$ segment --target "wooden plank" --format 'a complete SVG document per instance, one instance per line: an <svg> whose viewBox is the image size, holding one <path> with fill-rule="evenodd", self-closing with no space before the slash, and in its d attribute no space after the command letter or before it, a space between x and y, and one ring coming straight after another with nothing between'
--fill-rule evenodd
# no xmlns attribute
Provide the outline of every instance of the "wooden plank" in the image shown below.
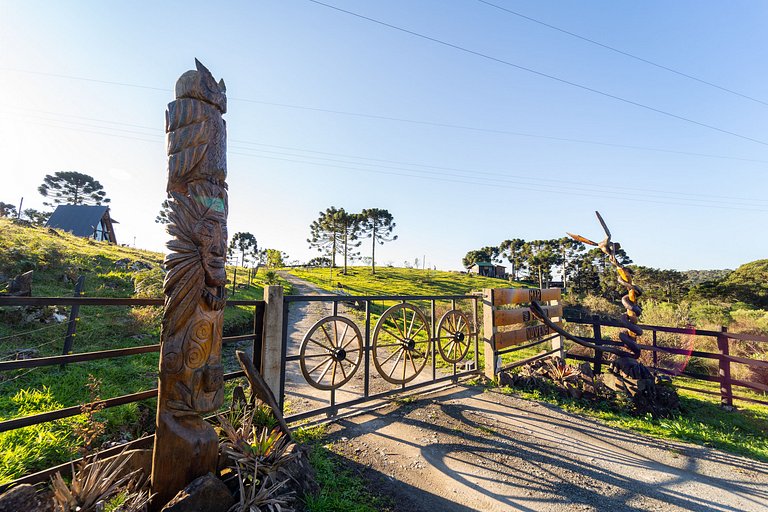
<svg viewBox="0 0 768 512"><path fill-rule="evenodd" d="M756 382L750 382L737 379L731 379L730 382L731 384L749 388L757 391L768 392L768 386L764 384Z"/></svg>
<svg viewBox="0 0 768 512"><path fill-rule="evenodd" d="M511 346L527 342L546 335L552 332L546 325L535 325L520 329L503 332L498 332L494 334L495 349L498 350Z"/></svg>
<svg viewBox="0 0 768 512"><path fill-rule="evenodd" d="M560 300L561 296L561 288L537 289L507 288L501 289L494 289L493 304L495 306L525 303L533 301L543 302L555 300Z"/></svg>
<svg viewBox="0 0 768 512"><path fill-rule="evenodd" d="M496 327L501 326L505 326L527 322L531 320L535 320L530 311L530 308L525 307L521 308L498 310L494 310L494 324ZM549 318L562 318L562 306L557 305L555 306L543 306L542 308Z"/></svg>

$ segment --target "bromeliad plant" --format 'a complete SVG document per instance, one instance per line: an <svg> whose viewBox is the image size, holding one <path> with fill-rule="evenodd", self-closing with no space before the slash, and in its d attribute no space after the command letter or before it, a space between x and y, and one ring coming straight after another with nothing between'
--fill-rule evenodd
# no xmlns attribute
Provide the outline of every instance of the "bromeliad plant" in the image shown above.
<svg viewBox="0 0 768 512"><path fill-rule="evenodd" d="M286 507L292 499L292 492L285 489L291 477L283 470L285 465L295 458L294 446L276 424L276 419L267 413L263 406L252 406L247 404L235 403L230 411L223 415L217 415L218 425L222 452L227 456L230 467L238 479L240 499L230 512L248 512L255 510L281 511L286 512L292 510Z"/></svg>

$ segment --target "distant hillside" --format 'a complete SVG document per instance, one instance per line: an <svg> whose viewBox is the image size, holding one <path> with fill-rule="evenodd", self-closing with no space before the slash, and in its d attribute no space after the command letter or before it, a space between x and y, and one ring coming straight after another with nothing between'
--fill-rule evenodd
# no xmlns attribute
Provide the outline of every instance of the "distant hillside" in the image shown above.
<svg viewBox="0 0 768 512"><path fill-rule="evenodd" d="M683 271L682 273L689 282L690 286L694 286L706 282L719 281L727 277L727 276L734 271L730 269L722 269L718 270L691 270Z"/></svg>
<svg viewBox="0 0 768 512"><path fill-rule="evenodd" d="M0 291L8 279L27 270L34 270L32 296L71 296L78 276L85 276L85 295L92 297L161 297L163 279L162 254L99 242L44 228L28 227L0 217ZM90 374L100 379L98 394L104 399L151 389L157 386L158 353L146 353L118 359L108 359L70 364L60 370L59 365L0 372L0 421L63 407L76 406L90 400L87 384ZM72 352L77 353L155 344L159 341L162 312L160 307L82 306ZM82 417L74 417L0 433L0 485L24 474L67 461L79 444L74 427L83 421ZM0 307L0 360L61 355L70 309L62 307ZM133 439L154 430L154 399L104 410L98 416L108 424L103 441ZM224 334L241 334L253 328L252 310L237 307L225 309ZM247 272L239 268L237 299L260 299L265 272L259 272L250 287L246 287ZM224 365L235 365L232 352L236 345L228 345ZM233 268L227 268L231 279Z"/></svg>
<svg viewBox="0 0 768 512"><path fill-rule="evenodd" d="M400 295L460 295L475 291L479 292L484 288L523 287L522 283L456 272L384 267L376 269L376 274L372 275L370 267L349 267L347 275L342 275L340 267L331 271L327 268L315 268L307 269L295 268L289 269L290 273L313 283L326 290L337 290L341 284L344 290L354 295L373 295L377 294Z"/></svg>

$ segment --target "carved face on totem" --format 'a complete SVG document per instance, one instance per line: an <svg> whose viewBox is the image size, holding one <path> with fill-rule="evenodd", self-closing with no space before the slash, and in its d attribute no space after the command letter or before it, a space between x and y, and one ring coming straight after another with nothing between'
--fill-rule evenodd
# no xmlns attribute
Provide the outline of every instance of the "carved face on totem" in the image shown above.
<svg viewBox="0 0 768 512"><path fill-rule="evenodd" d="M208 206L206 213L195 225L193 240L198 247L205 276L205 284L210 287L221 287L226 285L227 281L225 266L227 249L226 242L228 238L224 214L224 204L222 198L196 197L195 200Z"/></svg>

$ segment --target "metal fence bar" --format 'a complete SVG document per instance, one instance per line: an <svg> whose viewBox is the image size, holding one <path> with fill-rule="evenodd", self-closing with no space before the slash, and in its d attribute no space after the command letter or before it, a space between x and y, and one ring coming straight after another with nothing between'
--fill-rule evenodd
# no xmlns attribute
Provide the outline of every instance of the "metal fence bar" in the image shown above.
<svg viewBox="0 0 768 512"><path fill-rule="evenodd" d="M58 305L65 306L79 305L84 306L162 306L165 300L161 298L119 298L97 297L81 297L0 297L0 307L7 306L54 306ZM226 300L226 306L252 306L264 301L252 300Z"/></svg>
<svg viewBox="0 0 768 512"><path fill-rule="evenodd" d="M336 408L347 408L362 404L368 401L386 397L407 391L454 380L458 378L476 375L477 371L473 370L461 373L455 376L451 375L445 376L437 379L409 385L407 389L404 390L400 387L365 397L358 398L350 401L338 404ZM326 413L330 408L324 407L284 417L286 421L291 423L303 420L308 418Z"/></svg>
<svg viewBox="0 0 768 512"><path fill-rule="evenodd" d="M462 300L471 299L477 297L474 295L359 295L316 295L310 296L286 295L283 299L287 302L346 302L355 300L362 301L368 300L387 301L414 301L419 300L426 301L434 299L437 300L452 300L450 299Z"/></svg>
<svg viewBox="0 0 768 512"><path fill-rule="evenodd" d="M158 389L155 388L150 390L124 395L104 400L91 404L85 404L27 416L4 421L0 422L0 432L3 432L37 424L52 421L82 414L82 410L83 406L88 405L92 406L98 404L103 404L104 408L114 407L156 397ZM224 374L224 380L229 380L240 377L244 375L243 370Z"/></svg>

